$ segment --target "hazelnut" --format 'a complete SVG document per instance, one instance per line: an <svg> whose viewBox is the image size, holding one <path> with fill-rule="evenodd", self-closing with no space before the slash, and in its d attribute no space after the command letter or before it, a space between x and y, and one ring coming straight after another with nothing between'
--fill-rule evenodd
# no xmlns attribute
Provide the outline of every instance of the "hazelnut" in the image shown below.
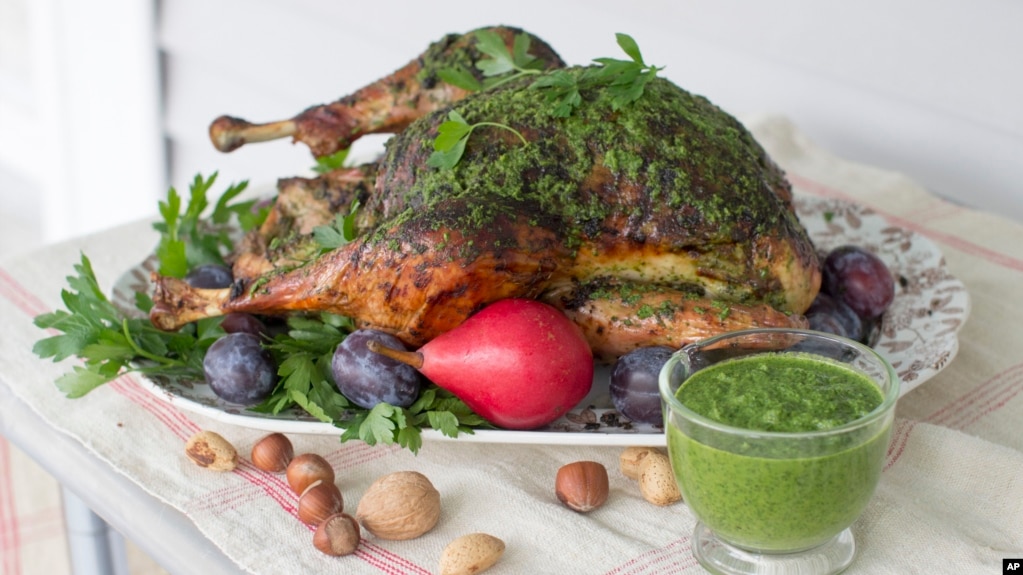
<svg viewBox="0 0 1023 575"><path fill-rule="evenodd" d="M254 466L262 470L274 473L284 472L294 457L294 450L291 441L284 435L280 433L273 433L264 437L253 446L251 453L251 460Z"/></svg>
<svg viewBox="0 0 1023 575"><path fill-rule="evenodd" d="M499 538L483 533L471 533L457 538L448 544L442 552L440 559L440 575L473 575L484 571L495 564L502 555L505 549L505 543Z"/></svg>
<svg viewBox="0 0 1023 575"><path fill-rule="evenodd" d="M403 540L415 538L427 532L435 526L440 516L440 495L426 476L414 471L399 471L382 476L368 487L357 507L356 516L366 531L379 538L390 540Z"/></svg>
<svg viewBox="0 0 1023 575"><path fill-rule="evenodd" d="M318 525L313 537L313 544L320 551L331 556L341 556L353 553L359 545L361 538L361 533L359 525L355 518L343 513L338 513L328 517Z"/></svg>
<svg viewBox="0 0 1023 575"><path fill-rule="evenodd" d="M640 491L644 499L656 505L663 506L669 505L682 499L673 471L670 461L667 455L658 452L649 454L640 461L638 482Z"/></svg>
<svg viewBox="0 0 1023 575"><path fill-rule="evenodd" d="M639 475L639 466L642 459L651 453L662 453L654 447L638 446L627 447L621 454L619 462L621 472L627 477L631 479L638 479Z"/></svg>
<svg viewBox="0 0 1023 575"><path fill-rule="evenodd" d="M317 525L330 516L343 511L343 497L337 486L333 483L318 481L307 488L300 497L298 503L298 515L300 520L309 525Z"/></svg>
<svg viewBox="0 0 1023 575"><path fill-rule="evenodd" d="M322 481L326 483L335 483L335 473L332 467L321 455L306 453L293 458L286 468L286 475L288 483L295 493L301 495L309 486L317 481Z"/></svg>
<svg viewBox="0 0 1023 575"><path fill-rule="evenodd" d="M235 469L237 465L237 452L234 446L222 436L212 431L204 430L195 434L186 442L185 449L186 455L195 463L200 466L217 471L230 471Z"/></svg>
<svg viewBox="0 0 1023 575"><path fill-rule="evenodd" d="M557 473L555 483L556 497L565 505L571 509L580 512L585 513L597 508L604 504L609 494L609 482L607 470L603 464L593 461L579 461L562 466Z"/></svg>

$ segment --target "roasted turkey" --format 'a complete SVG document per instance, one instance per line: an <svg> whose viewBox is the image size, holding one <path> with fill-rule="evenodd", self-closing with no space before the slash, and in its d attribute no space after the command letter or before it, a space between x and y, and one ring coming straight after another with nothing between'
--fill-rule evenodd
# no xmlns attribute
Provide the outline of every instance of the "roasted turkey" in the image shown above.
<svg viewBox="0 0 1023 575"><path fill-rule="evenodd" d="M529 87L540 75L527 76L474 94L444 83L436 72L456 60L470 71L482 56L471 34L447 36L396 73L333 103L310 108L290 120L259 125L223 116L210 127L215 146L228 151L244 143L289 136L308 145L316 156L332 153L365 133L393 131L378 162L335 170L318 177L281 179L272 212L262 227L245 238L232 256L235 285L223 290L194 289L179 279L156 276L152 323L169 331L201 318L235 312L275 315L323 311L352 317L358 325L391 332L414 348L451 329L492 301L515 297L538 299L564 311L582 329L598 360L609 361L641 345L679 346L725 331L754 326L799 326L820 285L816 251L793 210L791 189L784 175L740 122L708 101L660 77L648 83L642 96L627 106L616 105L604 88L583 91L581 105L568 117L554 117L544 90ZM450 170L428 166L434 139L452 109L471 123L494 122L516 129L526 141L507 129L483 125L473 130L460 161ZM310 232L356 204L356 240L322 254ZM584 67L567 68L548 45L531 36L530 51L544 67L582 75ZM494 28L511 47L518 29Z"/></svg>

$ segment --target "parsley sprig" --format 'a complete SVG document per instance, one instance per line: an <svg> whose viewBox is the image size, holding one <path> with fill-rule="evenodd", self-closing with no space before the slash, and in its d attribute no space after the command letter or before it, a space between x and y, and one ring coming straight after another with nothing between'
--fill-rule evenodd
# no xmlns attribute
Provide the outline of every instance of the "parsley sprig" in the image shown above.
<svg viewBox="0 0 1023 575"><path fill-rule="evenodd" d="M451 169L459 162L464 153L469 137L476 128L486 126L494 127L506 130L516 135L523 144L528 143L522 134L508 125L495 122L484 121L470 124L456 109L448 112L448 120L442 123L438 128L438 134L433 143L434 151L426 162L428 166L441 169Z"/></svg>
<svg viewBox="0 0 1023 575"><path fill-rule="evenodd" d="M542 73L543 61L528 54L531 41L529 35L524 33L517 34L513 40L513 46L510 52L504 40L493 30L480 30L475 33L477 41L477 49L487 57L479 60L475 65L484 77L484 81L480 81L469 71L461 67L446 68L439 71L438 75L443 81L469 91L478 91L495 87L524 76Z"/></svg>
<svg viewBox="0 0 1023 575"><path fill-rule="evenodd" d="M528 54L530 42L529 36L523 33L515 36L512 50L508 49L503 40L494 31L477 31L477 46L488 58L479 59L475 66L486 76L482 83L464 68L450 68L439 71L439 75L444 81L470 91L480 91L529 75L540 75L530 86L535 89L545 89L552 114L557 117L568 117L582 102L582 93L586 90L603 87L612 95L612 109L617 110L639 99L645 91L645 86L664 68L646 64L636 41L628 34L616 33L616 42L630 59L598 58L593 60L596 66L586 67L580 74L567 70L542 71L542 61Z"/></svg>
<svg viewBox="0 0 1023 575"><path fill-rule="evenodd" d="M493 427L487 421L470 410L464 402L445 390L432 384L422 390L418 399L407 409L381 402L370 410L363 410L354 414L348 419L336 420L334 425L345 430L340 440L359 439L371 445L379 443L391 444L395 443L416 453L422 445L421 429L427 427L440 431L443 435L454 438L461 434L472 434L476 428Z"/></svg>
<svg viewBox="0 0 1023 575"><path fill-rule="evenodd" d="M354 240L357 234L355 227L355 219L356 213L360 206L357 199L352 205L347 214L337 213L333 222L316 227L312 230L313 236L319 246L321 254L345 245Z"/></svg>
<svg viewBox="0 0 1023 575"><path fill-rule="evenodd" d="M619 32L616 36L618 44L630 59L598 58L593 61L600 65L587 67L580 73L574 74L566 70L556 70L539 78L531 84L531 88L547 90L546 99L552 106L552 114L558 117L568 117L582 102L582 92L593 88L604 87L611 95L612 110L618 110L637 100L643 95L646 86L663 67L652 66L645 63L638 45L632 37Z"/></svg>
<svg viewBox="0 0 1023 575"><path fill-rule="evenodd" d="M154 223L152 227L162 234L156 250L160 263L159 271L162 275L181 278L193 267L202 264L223 264L223 255L232 248L231 232L237 225L245 232L257 226L266 218L269 207L255 209L256 200L230 203L247 188L247 181L232 185L219 197L210 214L203 216L210 204L206 194L216 181L217 173L213 173L207 180L197 174L190 187L189 200L182 213L182 199L174 187L170 187L166 201L159 201L159 211L164 221Z"/></svg>
<svg viewBox="0 0 1023 575"><path fill-rule="evenodd" d="M81 358L84 365L77 365L56 380L57 388L70 398L78 398L128 372L136 372L151 376L182 377L192 379L202 379L202 358L210 344L224 334L219 319L200 320L172 334L154 328L146 317L129 317L111 303L101 290L89 259L83 253L80 262L73 267L78 274L66 277L70 288L62 290L61 296L66 309L42 314L33 319L39 328L63 332L35 342L33 352L42 358L52 358L55 363L71 357ZM146 294L137 294L136 307L146 313L153 304Z"/></svg>
<svg viewBox="0 0 1023 575"><path fill-rule="evenodd" d="M252 411L276 414L296 405L321 421L329 423L345 416L350 404L337 390L330 375L332 357L336 347L355 326L349 318L326 313L315 316L294 316L287 319L287 332L276 335L266 346L271 352L278 367L279 382L271 396Z"/></svg>

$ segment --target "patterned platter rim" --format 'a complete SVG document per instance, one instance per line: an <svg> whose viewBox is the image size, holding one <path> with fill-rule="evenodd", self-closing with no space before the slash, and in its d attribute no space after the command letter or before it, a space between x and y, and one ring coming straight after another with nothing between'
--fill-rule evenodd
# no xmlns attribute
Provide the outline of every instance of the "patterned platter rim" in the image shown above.
<svg viewBox="0 0 1023 575"><path fill-rule="evenodd" d="M913 231L892 224L870 209L840 199L826 199L797 195L794 201L800 218L821 253L845 244L858 245L876 253L887 263L897 280L896 295L882 322L880 336L874 348L892 364L900 379L904 395L932 378L948 366L958 352L958 333L970 314L970 299L964 284L950 273L940 250L927 238ZM597 367L591 393L565 416L543 429L529 431L477 430L473 435L463 434L454 440L514 444L613 445L640 445L663 446L665 441L662 427L646 424L634 424L620 417L612 405L608 390L608 368ZM297 411L271 415L250 412L218 399L205 384L151 379L140 376L136 378L147 391L185 411L209 417L217 421L254 429L295 434L339 435L341 430ZM151 258L122 274L113 288L112 301L124 309L134 309L134 292L148 289L148 279L155 260ZM424 440L453 440L436 431L427 429L423 433Z"/></svg>

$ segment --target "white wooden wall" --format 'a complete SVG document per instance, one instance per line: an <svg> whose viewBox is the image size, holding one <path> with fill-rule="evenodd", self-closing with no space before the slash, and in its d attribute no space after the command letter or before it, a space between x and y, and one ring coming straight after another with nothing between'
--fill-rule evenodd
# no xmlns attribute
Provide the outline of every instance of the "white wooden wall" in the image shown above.
<svg viewBox="0 0 1023 575"><path fill-rule="evenodd" d="M261 121L289 116L312 104L329 101L400 66L441 34L496 23L520 25L547 39L570 63L585 63L594 56L616 55L613 32L625 31L636 37L648 61L666 66L665 76L735 112L768 112L789 115L808 136L841 156L906 173L936 192L1023 219L1023 33L1023 3L1013 0L867 0L843 3L785 0L768 2L637 0L587 0L491 2L466 1L404 2L389 0L361 3L302 0L284 3L276 0L180 0L165 2L160 36L168 55L167 125L173 144L175 180L183 181L196 171L218 168L238 178L246 174L262 180L306 170L310 163L304 148L284 142L263 144L221 155L205 142L205 127L222 112Z"/></svg>
<svg viewBox="0 0 1023 575"><path fill-rule="evenodd" d="M36 212L42 239L50 241L82 234L149 214L155 207L153 191L164 187L166 168L160 119L159 78L153 3L134 0L104 0L97 2L78 2L74 0L2 0L4 20L0 25L0 34L18 39L2 46L14 53L0 72L0 168L11 176L7 181L24 182L23 188L0 190L0 201L17 203L19 211Z"/></svg>
<svg viewBox="0 0 1023 575"><path fill-rule="evenodd" d="M1023 220L1023 74L1019 73L1023 52L1023 3L1013 0L866 0L855 2L700 0L524 0L496 3L467 0L340 2L329 0L165 0L156 4L133 0L31 0L31 15L46 19L60 37L42 33L43 39L64 47L65 66L51 69L50 95L33 100L42 130L28 145L10 144L0 104L0 169L13 160L30 164L44 187L49 237L152 213L167 183L184 188L195 174L219 171L223 181L251 180L255 186L272 186L277 177L307 173L312 161L304 147L285 141L248 146L227 155L214 151L207 138L208 122L224 112L258 122L289 117L310 105L328 102L399 67L444 33L493 24L518 25L546 38L570 63L585 63L595 56L617 55L614 32L628 32L636 38L649 62L667 66L665 76L738 114L767 112L788 116L813 140L843 157L906 173L938 194ZM153 65L159 51L164 67L160 85ZM165 135L169 165L160 163ZM57 103L57 114L49 119L51 102Z"/></svg>

